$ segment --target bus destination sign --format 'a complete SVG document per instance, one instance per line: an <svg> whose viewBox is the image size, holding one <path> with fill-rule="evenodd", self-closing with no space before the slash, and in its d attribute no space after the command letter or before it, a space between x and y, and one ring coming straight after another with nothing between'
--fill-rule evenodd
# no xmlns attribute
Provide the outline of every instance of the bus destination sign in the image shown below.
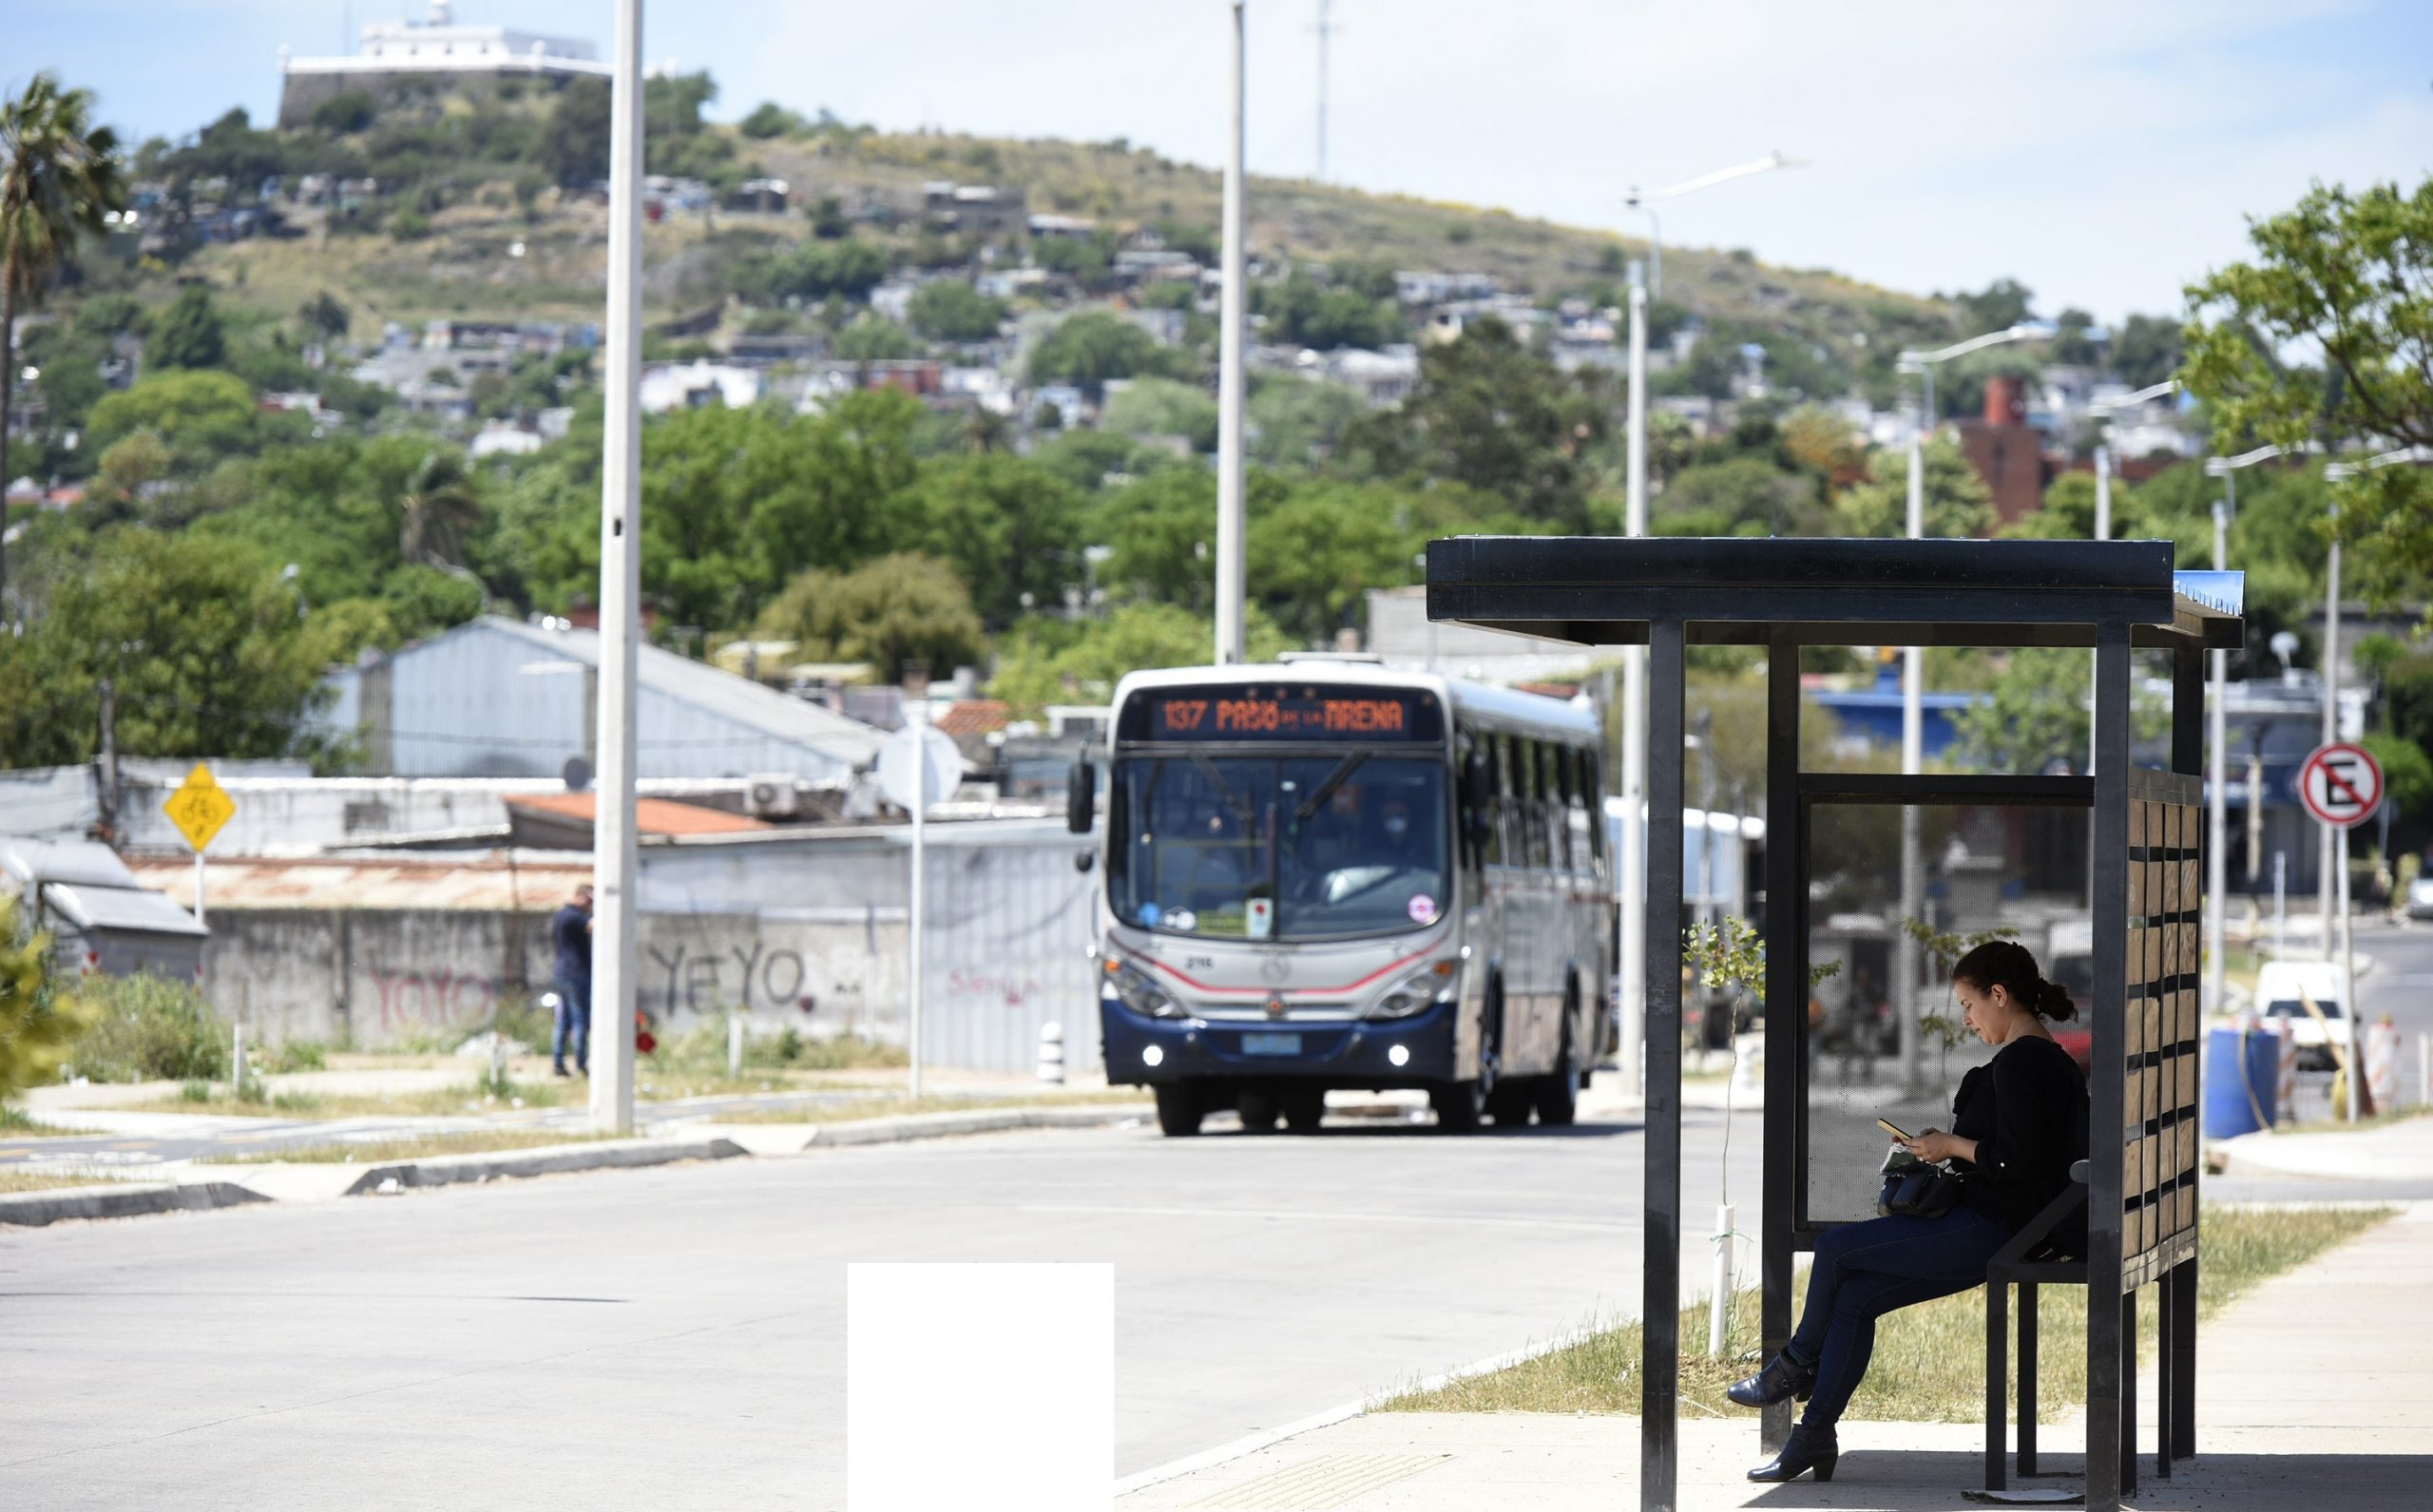
<svg viewBox="0 0 2433 1512"><path fill-rule="evenodd" d="M1442 724L1430 694L1394 690L1238 687L1162 690L1151 696L1145 738L1161 741L1328 740L1355 739L1403 741L1441 738Z"/></svg>

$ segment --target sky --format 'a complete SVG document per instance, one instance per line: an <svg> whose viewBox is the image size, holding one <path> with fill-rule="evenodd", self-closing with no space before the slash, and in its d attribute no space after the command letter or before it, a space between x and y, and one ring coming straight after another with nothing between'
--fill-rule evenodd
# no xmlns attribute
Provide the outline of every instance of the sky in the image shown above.
<svg viewBox="0 0 2433 1512"><path fill-rule="evenodd" d="M2433 5L2421 0L2048 0L1998 5L1902 0L1333 0L1328 179L1351 186L1506 209L1572 224L1638 230L1622 201L1631 184L1660 188L1779 149L1801 165L1683 197L1662 207L1666 240L1748 250L1777 265L1830 268L1891 289L1950 292L2014 277L2036 292L2038 312L2177 313L2183 285L2246 252L2246 219L2286 209L2312 182L2419 183L2433 167ZM647 9L646 57L713 72L722 90L712 115L732 120L763 99L884 126L1131 142L1201 164L1219 162L1224 127L1226 0L667 0ZM276 113L278 47L311 55L337 51L349 23L425 13L423 0L0 0L0 88L46 67L99 94L102 116L134 138L182 135L238 104L262 122ZM1248 160L1253 173L1307 178L1315 171L1318 0L1249 0ZM457 0L455 18L584 38L607 53L614 0Z"/></svg>

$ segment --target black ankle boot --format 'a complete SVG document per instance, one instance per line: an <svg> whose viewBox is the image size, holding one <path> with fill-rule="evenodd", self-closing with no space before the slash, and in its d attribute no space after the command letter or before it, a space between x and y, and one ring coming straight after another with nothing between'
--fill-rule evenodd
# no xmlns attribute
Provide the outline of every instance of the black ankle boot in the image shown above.
<svg viewBox="0 0 2433 1512"><path fill-rule="evenodd" d="M1727 1397L1735 1404L1752 1407L1768 1407L1796 1398L1804 1400L1810 1394L1816 1376L1815 1367L1799 1363L1786 1352L1779 1354L1755 1375L1734 1383L1727 1389Z"/></svg>
<svg viewBox="0 0 2433 1512"><path fill-rule="evenodd" d="M1772 1462L1746 1472L1749 1481L1767 1483L1794 1481L1802 1474L1812 1470L1817 1483L1830 1482L1838 1460L1838 1445L1832 1428L1813 1429L1802 1424L1793 1426L1784 1446Z"/></svg>

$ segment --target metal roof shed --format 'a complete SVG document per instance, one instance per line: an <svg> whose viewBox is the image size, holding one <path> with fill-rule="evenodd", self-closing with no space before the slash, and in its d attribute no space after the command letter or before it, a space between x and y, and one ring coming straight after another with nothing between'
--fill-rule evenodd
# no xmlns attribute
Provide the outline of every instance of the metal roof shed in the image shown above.
<svg viewBox="0 0 2433 1512"><path fill-rule="evenodd" d="M2088 1211L2089 1297L2117 1296L2120 1305L2088 1307L2087 1506L2116 1510L2135 1478L2134 1351L2136 1290L2157 1284L2162 1326L2159 1470L2193 1449L2197 1180L2195 1098L2197 943L2202 850L2203 654L2240 643L2238 574L2175 573L2170 543L1818 539L1461 538L1431 542L1427 564L1429 618L1591 645L1645 644L1651 649L1646 909L1646 1154L1641 1506L1676 1505L1680 1221L1680 997L1685 647L1693 643L1765 646L1769 655L1767 756L1766 1080L1762 1337L1770 1355L1789 1337L1792 1250L1822 1231L1805 1220L1808 817L1817 800L1904 806L1973 802L2090 808L2095 970ZM2083 646L2095 651L2093 775L1838 775L1799 770L1798 652L1804 644ZM2131 760L2131 652L2168 650L2174 666L2169 772L2136 769ZM1790 1424L1787 1407L1764 1416L1763 1441L1777 1445Z"/></svg>
<svg viewBox="0 0 2433 1512"><path fill-rule="evenodd" d="M0 872L34 903L30 926L53 933L55 956L64 969L123 974L144 969L191 976L198 969L209 930L166 895L145 887L109 848L96 842L0 837Z"/></svg>

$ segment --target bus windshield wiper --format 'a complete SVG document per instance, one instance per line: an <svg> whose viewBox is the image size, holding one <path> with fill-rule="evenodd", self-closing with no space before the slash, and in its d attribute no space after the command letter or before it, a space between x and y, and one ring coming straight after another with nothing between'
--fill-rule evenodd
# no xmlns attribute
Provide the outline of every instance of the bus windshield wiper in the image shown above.
<svg viewBox="0 0 2433 1512"><path fill-rule="evenodd" d="M1320 808L1331 798L1343 783L1368 758L1370 752L1360 751L1346 756L1296 811L1296 821L1306 822L1314 816Z"/></svg>

